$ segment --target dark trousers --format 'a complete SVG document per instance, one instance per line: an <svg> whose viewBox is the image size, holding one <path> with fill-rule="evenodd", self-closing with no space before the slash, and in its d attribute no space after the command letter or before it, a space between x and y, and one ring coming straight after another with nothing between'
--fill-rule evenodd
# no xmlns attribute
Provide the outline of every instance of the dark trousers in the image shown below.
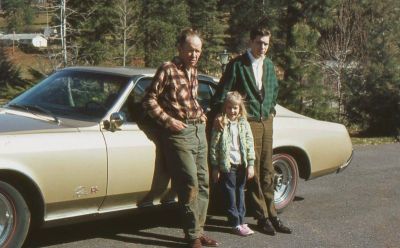
<svg viewBox="0 0 400 248"><path fill-rule="evenodd" d="M175 132L165 131L162 135L164 154L168 162L167 165L171 174L173 187L176 191L178 195L178 201L182 211L183 227L184 232L187 239L197 239L202 233L206 218L209 198L209 177L207 161L207 144L205 132L205 124L188 124L188 127L181 131L176 133Z"/></svg>
<svg viewBox="0 0 400 248"><path fill-rule="evenodd" d="M277 214L274 203L274 178L275 172L272 163L272 158L273 152L272 148L273 134L273 117L271 114L267 120L259 121L249 121L254 138L254 144L256 156L255 165L255 175L253 179L248 181L247 187L248 199L253 214L256 219L260 219L277 216Z"/></svg>
<svg viewBox="0 0 400 248"><path fill-rule="evenodd" d="M145 197L138 202L138 205L148 202L153 202L154 198L161 196L166 190L168 186L170 179L170 174L167 169L166 160L162 150L161 136L164 129L156 124L154 120L148 118L142 121L138 121L137 124L150 140L154 142L156 149L156 151L153 178L151 188L149 192L145 196ZM174 198L175 193L171 189L165 197L169 200L169 198Z"/></svg>
<svg viewBox="0 0 400 248"><path fill-rule="evenodd" d="M245 206L244 190L246 178L246 171L243 165L233 165L232 163L230 171L225 173L221 173L220 181L222 188L223 195L226 206L228 222L230 226L235 227L239 225L244 224L244 219L246 211Z"/></svg>

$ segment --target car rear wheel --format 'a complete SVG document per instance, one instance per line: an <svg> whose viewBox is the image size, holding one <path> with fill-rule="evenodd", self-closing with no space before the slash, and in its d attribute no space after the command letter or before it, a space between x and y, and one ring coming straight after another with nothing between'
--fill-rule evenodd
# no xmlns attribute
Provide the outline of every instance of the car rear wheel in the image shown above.
<svg viewBox="0 0 400 248"><path fill-rule="evenodd" d="M273 156L273 164L275 171L274 184L275 182L275 193L274 197L276 210L279 212L282 212L284 208L288 206L293 199L297 188L298 180L299 175L298 168L296 161L291 155L284 153L280 153Z"/></svg>
<svg viewBox="0 0 400 248"><path fill-rule="evenodd" d="M0 181L0 247L13 248L21 247L23 244L28 232L30 223L30 212L28 207L23 197L14 187L7 183Z"/></svg>

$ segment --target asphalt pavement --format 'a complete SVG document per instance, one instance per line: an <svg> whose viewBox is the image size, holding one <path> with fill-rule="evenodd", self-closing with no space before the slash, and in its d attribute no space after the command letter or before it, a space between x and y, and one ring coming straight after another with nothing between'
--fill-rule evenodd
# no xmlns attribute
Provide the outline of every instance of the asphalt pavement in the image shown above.
<svg viewBox="0 0 400 248"><path fill-rule="evenodd" d="M400 247L400 143L395 144L355 146L354 159L348 168L339 174L333 174L308 181L300 181L295 200L279 217L294 230L292 234L278 234L274 236L268 236L257 232L249 237L243 237L232 235L223 216L209 216L205 233L221 242L220 247L260 247L308 248L319 247L323 248L336 247L362 248L366 247L391 248ZM24 247L35 248L77 248L110 247L114 248L137 247L184 247L182 231L177 224L179 220L176 210L158 208L151 210L111 219L93 222L39 230L33 233ZM251 227L256 223L250 216L247 220Z"/></svg>

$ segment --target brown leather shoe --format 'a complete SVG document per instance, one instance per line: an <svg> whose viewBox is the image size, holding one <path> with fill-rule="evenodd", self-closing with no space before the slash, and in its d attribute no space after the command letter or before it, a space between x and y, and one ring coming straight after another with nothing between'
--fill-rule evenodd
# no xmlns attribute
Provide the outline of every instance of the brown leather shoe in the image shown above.
<svg viewBox="0 0 400 248"><path fill-rule="evenodd" d="M277 232L285 233L290 234L292 233L291 229L283 224L281 220L277 217L274 217L270 218L270 220L273 226Z"/></svg>
<svg viewBox="0 0 400 248"><path fill-rule="evenodd" d="M273 236L277 233L276 232L274 228L270 223L268 219L259 219L257 223L257 227L260 232L269 235Z"/></svg>
<svg viewBox="0 0 400 248"><path fill-rule="evenodd" d="M219 244L216 240L212 239L211 238L204 235L203 235L199 238L200 240L202 245L204 246L211 247L215 247L219 246Z"/></svg>
<svg viewBox="0 0 400 248"><path fill-rule="evenodd" d="M188 248L202 248L202 246L201 242L199 238L193 240L190 240L188 243Z"/></svg>

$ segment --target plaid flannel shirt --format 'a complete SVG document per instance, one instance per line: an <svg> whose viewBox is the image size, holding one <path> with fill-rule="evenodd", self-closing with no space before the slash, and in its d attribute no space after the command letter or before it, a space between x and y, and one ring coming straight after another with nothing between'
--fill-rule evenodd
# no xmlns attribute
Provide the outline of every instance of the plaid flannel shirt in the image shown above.
<svg viewBox="0 0 400 248"><path fill-rule="evenodd" d="M143 100L143 107L151 117L155 119L158 123L167 128L170 126L172 118L183 121L189 119L198 119L203 118L203 111L197 100L198 81L196 68L192 68L190 80L183 64L179 58L175 57L172 61L166 62L159 67L147 92Z"/></svg>

